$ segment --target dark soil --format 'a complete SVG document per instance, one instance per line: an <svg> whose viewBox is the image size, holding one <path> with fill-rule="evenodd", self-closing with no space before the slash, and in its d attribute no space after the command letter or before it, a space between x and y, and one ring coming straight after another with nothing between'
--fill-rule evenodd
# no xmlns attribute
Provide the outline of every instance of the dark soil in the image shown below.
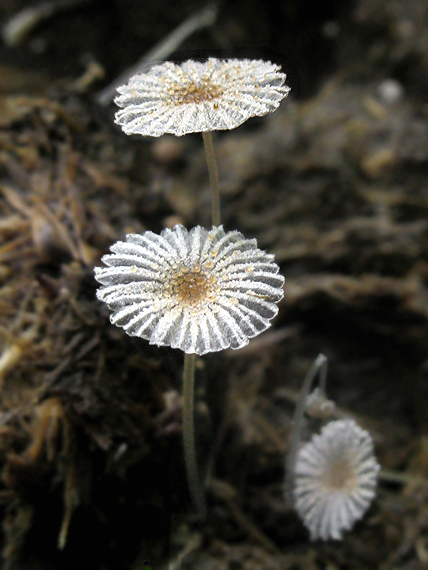
<svg viewBox="0 0 428 570"><path fill-rule="evenodd" d="M320 3L314 12L312 1L267 3L256 0L221 4L215 24L188 37L170 58L216 56L262 57L280 62L288 73L293 92L273 115L251 120L233 132L216 134L224 226L257 238L259 246L274 254L286 279L285 295L272 328L239 351L227 351L201 358L197 372L196 428L201 465L211 466L206 490L208 510L206 523L197 522L187 489L181 441L181 382L183 354L168 348L157 348L110 325L106 307L96 300L93 270L111 244L130 232L156 231L178 223L210 226L209 184L200 136L148 138L127 137L113 124L114 105L100 106L97 94L204 4L196 1L181 5L160 0L152 4L133 0L70 1L24 34L16 46L0 46L0 382L2 387L0 421L0 502L2 567L11 570L142 570L279 570L424 569L428 563L428 79L428 8L425 1L365 0ZM329 357L328 396L337 403L337 417L353 417L372 434L382 470L377 497L363 520L339 542L311 543L295 512L283 499L284 468L294 407L303 378L319 352ZM19 0L0 3L0 22L5 23L31 3Z"/></svg>

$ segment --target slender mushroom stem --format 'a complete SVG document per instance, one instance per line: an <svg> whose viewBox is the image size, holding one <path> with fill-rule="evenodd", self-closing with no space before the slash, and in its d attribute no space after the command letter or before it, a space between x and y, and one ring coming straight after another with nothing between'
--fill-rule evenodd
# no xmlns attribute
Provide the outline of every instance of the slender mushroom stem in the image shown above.
<svg viewBox="0 0 428 570"><path fill-rule="evenodd" d="M194 388L195 368L196 354L185 354L184 361L183 386L182 428L185 460L189 490L193 501L198 512L200 519L205 519L206 509L199 478L195 448L194 427Z"/></svg>
<svg viewBox="0 0 428 570"><path fill-rule="evenodd" d="M328 363L327 359L324 355L320 354L317 358L314 364L316 368L315 376L319 370L319 389L322 395L326 398L326 386L328 367Z"/></svg>
<svg viewBox="0 0 428 570"><path fill-rule="evenodd" d="M217 164L214 150L212 132L202 132L206 160L208 168L211 188L212 196L212 222L213 226L219 226L221 217L220 214L220 203L219 178Z"/></svg>
<svg viewBox="0 0 428 570"><path fill-rule="evenodd" d="M295 468L301 437L301 433L303 425L303 419L305 408L306 399L311 389L313 383L318 374L320 374L320 388L325 394L325 388L327 373L327 358L321 354L315 360L304 381L299 396L293 417L293 426L290 447L288 454L286 465L286 475L285 488L286 496L291 505L293 503L292 494L294 483L294 476Z"/></svg>

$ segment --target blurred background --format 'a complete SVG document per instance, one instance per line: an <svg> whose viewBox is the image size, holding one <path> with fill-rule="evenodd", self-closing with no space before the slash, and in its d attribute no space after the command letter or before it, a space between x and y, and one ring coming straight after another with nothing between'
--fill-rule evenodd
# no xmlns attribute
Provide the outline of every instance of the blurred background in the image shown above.
<svg viewBox="0 0 428 570"><path fill-rule="evenodd" d="M117 0L61 0L42 2L0 1L0 293L0 503L2 567L12 570L124 569L283 570L347 569L420 570L428 565L428 287L428 6L423 0L356 0L352 2L264 2L253 0L220 3ZM198 524L188 495L181 446L181 353L129 337L109 324L108 310L96 300L93 268L111 244L130 232L158 231L176 224L210 226L209 186L201 136L126 137L113 122L115 107L111 101L116 81L140 60L203 58L211 56L268 59L281 65L293 90L274 114L250 120L234 131L215 133L225 229L237 229L274 255L286 279L285 295L272 328L239 351L227 351L200 359L197 375L196 427L201 463L210 474L207 486L208 518L204 525ZM377 497L366 516L341 542L313 543L291 507L284 502L282 486L293 412L303 378L319 352L329 358L328 396L338 404L336 416L353 418L372 435L382 470Z"/></svg>

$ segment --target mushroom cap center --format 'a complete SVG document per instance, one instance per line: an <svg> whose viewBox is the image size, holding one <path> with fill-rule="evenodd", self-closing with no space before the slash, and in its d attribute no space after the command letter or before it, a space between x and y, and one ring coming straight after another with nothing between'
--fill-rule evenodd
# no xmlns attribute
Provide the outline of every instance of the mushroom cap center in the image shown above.
<svg viewBox="0 0 428 570"><path fill-rule="evenodd" d="M171 278L167 287L169 293L177 302L186 306L193 308L216 300L216 279L212 276L202 271L200 265L196 264L190 269L187 267L181 267Z"/></svg>
<svg viewBox="0 0 428 570"><path fill-rule="evenodd" d="M350 493L355 489L356 481L355 470L347 457L340 457L331 462L322 478L322 484L328 489L332 491L338 491Z"/></svg>
<svg viewBox="0 0 428 570"><path fill-rule="evenodd" d="M199 103L213 100L219 97L223 94L223 90L206 78L202 80L198 85L191 81L185 85L173 84L169 90L169 95L171 95L172 102L178 105L182 104Z"/></svg>

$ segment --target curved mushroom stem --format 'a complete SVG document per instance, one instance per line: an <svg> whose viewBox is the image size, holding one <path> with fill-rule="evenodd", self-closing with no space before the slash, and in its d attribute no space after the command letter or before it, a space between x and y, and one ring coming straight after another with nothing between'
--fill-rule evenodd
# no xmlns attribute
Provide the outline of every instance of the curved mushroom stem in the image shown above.
<svg viewBox="0 0 428 570"><path fill-rule="evenodd" d="M303 425L303 419L305 408L306 399L311 389L313 382L319 373L320 377L319 383L321 392L325 395L325 389L327 373L327 359L324 355L320 354L316 359L305 378L293 416L293 426L290 447L286 463L285 495L291 505L293 501L292 495L294 483L294 473L301 437L301 433Z"/></svg>
<svg viewBox="0 0 428 570"><path fill-rule="evenodd" d="M213 144L212 132L204 132L202 133L204 144L205 157L207 163L210 181L212 196L212 222L213 226L219 226L221 217L220 214L220 203L219 180L218 169Z"/></svg>
<svg viewBox="0 0 428 570"><path fill-rule="evenodd" d="M185 460L189 490L200 519L204 521L206 513L206 508L199 478L195 448L194 427L194 383L196 354L185 354L184 362L183 385L182 428Z"/></svg>

